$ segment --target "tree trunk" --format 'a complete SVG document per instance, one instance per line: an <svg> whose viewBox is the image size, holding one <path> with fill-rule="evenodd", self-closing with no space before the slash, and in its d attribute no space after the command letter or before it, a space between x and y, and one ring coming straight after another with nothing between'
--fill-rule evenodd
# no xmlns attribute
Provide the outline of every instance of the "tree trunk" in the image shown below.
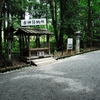
<svg viewBox="0 0 100 100"><path fill-rule="evenodd" d="M5 0L0 0L0 17L1 15L3 3Z"/></svg>
<svg viewBox="0 0 100 100"><path fill-rule="evenodd" d="M88 35L87 33L88 37L89 46L92 47L92 35L91 31L92 27L91 16L91 11L90 0L88 0Z"/></svg>
<svg viewBox="0 0 100 100"><path fill-rule="evenodd" d="M0 20L0 55L2 52L2 29L1 31L2 27L2 20ZM0 0L0 19L1 17L2 8L4 0Z"/></svg>
<svg viewBox="0 0 100 100"><path fill-rule="evenodd" d="M63 39L64 27L63 29L64 24L63 26L64 20L64 14L65 8L65 4L63 4L65 1L60 0L60 17L61 23L60 24L60 28L59 41L59 46L61 47L60 50L63 50Z"/></svg>
<svg viewBox="0 0 100 100"><path fill-rule="evenodd" d="M58 36L57 23L57 0L55 0L55 5L53 7L53 1L51 0L49 1L50 7L50 9L52 18L52 22L54 30L55 37L56 41L57 49L59 47Z"/></svg>
<svg viewBox="0 0 100 100"><path fill-rule="evenodd" d="M0 54L2 54L2 21L0 21Z"/></svg>

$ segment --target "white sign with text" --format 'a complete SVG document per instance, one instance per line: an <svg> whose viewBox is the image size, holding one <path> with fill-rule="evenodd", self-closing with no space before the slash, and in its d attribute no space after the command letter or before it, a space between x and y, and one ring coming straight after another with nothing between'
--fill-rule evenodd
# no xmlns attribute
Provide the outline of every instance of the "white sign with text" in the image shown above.
<svg viewBox="0 0 100 100"><path fill-rule="evenodd" d="M73 49L73 38L68 38L67 45L67 49L69 50Z"/></svg>
<svg viewBox="0 0 100 100"><path fill-rule="evenodd" d="M46 25L46 19L44 18L40 18L42 19L33 19L21 20L21 26L26 26L39 25Z"/></svg>

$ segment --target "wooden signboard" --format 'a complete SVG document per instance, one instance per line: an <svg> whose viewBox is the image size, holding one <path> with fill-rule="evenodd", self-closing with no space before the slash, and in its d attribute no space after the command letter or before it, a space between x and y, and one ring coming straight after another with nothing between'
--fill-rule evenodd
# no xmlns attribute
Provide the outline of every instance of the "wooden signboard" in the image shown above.
<svg viewBox="0 0 100 100"><path fill-rule="evenodd" d="M21 26L26 26L39 25L46 25L46 19L44 18L40 18L42 19L30 19L24 20L26 19L22 20L21 21Z"/></svg>

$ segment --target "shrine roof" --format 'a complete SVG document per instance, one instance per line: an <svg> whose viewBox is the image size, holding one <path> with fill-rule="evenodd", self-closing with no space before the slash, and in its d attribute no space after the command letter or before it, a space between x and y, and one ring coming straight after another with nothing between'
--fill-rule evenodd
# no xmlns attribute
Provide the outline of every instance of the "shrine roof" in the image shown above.
<svg viewBox="0 0 100 100"><path fill-rule="evenodd" d="M15 35L23 34L28 35L49 35L54 33L47 31L49 30L43 29L41 29L37 28L39 29L27 27L20 27L15 33Z"/></svg>

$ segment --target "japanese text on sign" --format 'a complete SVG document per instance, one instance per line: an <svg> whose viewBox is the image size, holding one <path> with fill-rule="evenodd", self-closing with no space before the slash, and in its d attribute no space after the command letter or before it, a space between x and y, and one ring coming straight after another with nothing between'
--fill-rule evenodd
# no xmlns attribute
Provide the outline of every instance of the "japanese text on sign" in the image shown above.
<svg viewBox="0 0 100 100"><path fill-rule="evenodd" d="M73 38L68 38L67 45L67 49L69 50L73 49Z"/></svg>
<svg viewBox="0 0 100 100"><path fill-rule="evenodd" d="M40 19L31 19L25 20L21 20L21 26L25 26L38 25L46 25L46 19L44 18Z"/></svg>

